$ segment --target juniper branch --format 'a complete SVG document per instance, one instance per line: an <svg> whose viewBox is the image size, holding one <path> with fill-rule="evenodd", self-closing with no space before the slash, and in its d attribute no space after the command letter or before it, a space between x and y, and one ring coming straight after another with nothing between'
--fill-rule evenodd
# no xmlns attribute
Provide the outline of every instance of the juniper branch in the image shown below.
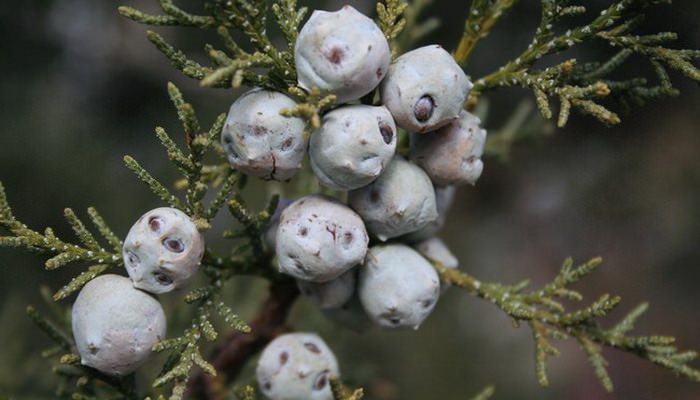
<svg viewBox="0 0 700 400"><path fill-rule="evenodd" d="M433 263L443 282L459 287L494 304L517 322L526 322L532 331L535 344L536 377L542 386L547 386L546 361L548 357L560 354L550 340L560 340L570 337L575 339L586 354L604 388L612 392L613 386L606 370L607 363L600 349L604 346L633 354L695 382L700 382L700 371L687 364L698 356L695 351L681 351L672 345L675 339L667 336L633 336L627 334L636 320L647 308L645 304L634 309L616 325L609 329L601 327L597 320L608 315L620 302L620 298L605 294L589 305L573 311L567 310L560 300L581 301L582 295L570 287L597 269L602 263L601 258L595 258L575 268L571 259L565 261L559 273L553 281L538 290L526 292L527 282L511 286L494 283L485 283L472 276L454 269L448 269L438 263Z"/></svg>
<svg viewBox="0 0 700 400"><path fill-rule="evenodd" d="M131 7L123 6L118 8L119 13L128 18L137 22L149 25L158 26L187 26L201 28L210 28L218 22L212 16L199 16L188 13L178 7L170 0L159 0L161 8L167 15L153 15L142 12Z"/></svg>
<svg viewBox="0 0 700 400"><path fill-rule="evenodd" d="M490 130L485 147L484 154L505 162L509 160L512 148L516 143L545 137L552 134L554 130L553 125L539 114L535 109L534 102L528 99L524 99L518 105L512 113L509 119L499 128Z"/></svg>
<svg viewBox="0 0 700 400"><path fill-rule="evenodd" d="M293 86L288 89L289 94L298 99L298 103L294 108L281 110L281 115L288 117L298 117L307 121L307 131L314 129L318 129L321 125L321 113L331 107L334 103L336 99L336 95L325 93L315 87L311 89L308 93L297 86Z"/></svg>
<svg viewBox="0 0 700 400"><path fill-rule="evenodd" d="M205 67L187 57L183 52L176 49L168 43L166 42L164 38L155 32L147 30L146 35L149 41L170 60L172 65L186 76L194 79L201 80L205 78L209 74L213 72L211 68Z"/></svg>
<svg viewBox="0 0 700 400"><path fill-rule="evenodd" d="M116 254L121 254L122 250L122 242L110 228L107 224L104 219L94 207L89 207L87 211L95 228L99 231L102 236L110 245L113 249Z"/></svg>
<svg viewBox="0 0 700 400"><path fill-rule="evenodd" d="M353 390L348 387L337 377L332 376L329 380L329 383L334 400L361 400L364 396L364 392L362 388L357 389Z"/></svg>
<svg viewBox="0 0 700 400"><path fill-rule="evenodd" d="M599 102L608 95L619 101L627 109L631 102L641 104L648 99L676 94L661 64L677 69L691 79L696 80L700 77L698 70L691 62L699 57L699 51L669 49L662 46L663 42L675 39L675 33L665 33L643 36L627 35L628 31L637 25L647 7L664 1L646 0L618 0L604 10L590 22L568 30L562 35L555 34L554 27L563 17L585 13L586 8L582 6L572 6L568 0L543 0L541 21L532 41L526 50L498 70L476 81L468 102L472 107L483 92L505 86L518 86L531 89L544 118L552 118L553 114L549 103L551 97L558 98L560 103L558 121L560 128L566 124L572 109L591 115L607 125L620 123L620 117ZM576 68L576 60L572 60L541 70L534 69L533 65L540 59L569 49L580 43L600 39L621 50L606 62L585 63L583 68ZM646 79L639 78L623 81L612 80L608 76L634 53L650 59L660 81L660 86L646 87ZM474 46L465 45L468 50Z"/></svg>
<svg viewBox="0 0 700 400"><path fill-rule="evenodd" d="M377 25L379 26L390 45L392 52L392 56L396 56L398 49L396 48L395 39L399 36L406 26L406 21L404 14L409 6L409 4L401 0L385 0L381 2L376 3L377 20Z"/></svg>
<svg viewBox="0 0 700 400"><path fill-rule="evenodd" d="M274 196L270 201L270 205L264 210L256 214L254 214L248 210L242 200L236 196L228 201L228 207L231 214L239 221L244 230L238 235L234 233L227 234L234 237L239 236L247 238L248 243L251 249L251 257L254 263L259 264L263 264L270 258L263 247L262 237L269 221L278 201L278 197Z"/></svg>
<svg viewBox="0 0 700 400"><path fill-rule="evenodd" d="M296 284L293 280L287 278L271 282L268 298L264 302L256 317L250 324L251 330L249 334L244 334L237 332L230 334L218 348L213 351L211 363L217 371L222 372L222 376L225 383L234 381L248 360L253 356L275 337L290 330L285 324L289 311L299 294ZM191 398L214 399L221 382L209 379L204 374L199 374L196 378L190 381L187 392Z"/></svg>
<svg viewBox="0 0 700 400"><path fill-rule="evenodd" d="M115 247L114 236L102 218L93 219L99 230L114 247L115 252L111 252L101 247L93 235L87 229L83 223L71 209L65 209L65 216L82 245L72 244L57 237L52 228L46 228L43 234L29 228L15 217L8 202L4 188L0 181L0 226L8 230L12 236L0 237L0 247L10 247L22 249L37 253L47 258L45 265L46 269L50 270L58 268L70 263L92 263L104 266L91 269L91 276L94 277L104 272L109 268L122 265L120 247ZM63 298L84 285L89 279L84 275L73 281L56 294L56 298ZM87 211L93 216L97 216L96 211Z"/></svg>
<svg viewBox="0 0 700 400"><path fill-rule="evenodd" d="M255 400L256 398L255 394L255 390L252 386L248 385L241 389L238 389L234 388L234 394L237 400Z"/></svg>
<svg viewBox="0 0 700 400"><path fill-rule="evenodd" d="M433 0L413 0L408 3L408 7L404 10L403 15L404 25L399 35L390 42L392 51L392 55L396 56L409 49L416 43L427 36L440 26L440 20L436 17L431 17L424 20L421 19L426 8L433 4Z"/></svg>
<svg viewBox="0 0 700 400"><path fill-rule="evenodd" d="M301 23L304 19L308 12L308 7L297 8L297 0L280 0L272 4L272 10L276 18L277 25L279 26L285 37L289 49L293 48L297 38Z"/></svg>
<svg viewBox="0 0 700 400"><path fill-rule="evenodd" d="M217 0L210 3L207 8L208 15L193 15L176 6L169 0L160 0L161 7L166 15L150 15L129 7L119 7L121 14L139 23L155 26L177 26L216 30L222 38L226 47L230 54L207 45L204 49L215 65L209 67L205 67L194 61L168 43L157 33L149 31L147 37L184 75L202 81L203 86L224 88L237 87L244 83L254 86L264 86L283 91L296 84L296 73L293 63L292 47L298 33L299 26L306 13L306 8L297 8L296 1L281 0L273 4L272 10L287 40L288 48L280 51L272 42L267 33L266 26L268 7L265 1L251 0L235 0L231 1ZM232 27L244 33L255 49L252 53L246 51L236 44L228 32ZM256 69L263 69L264 73L255 72Z"/></svg>
<svg viewBox="0 0 700 400"><path fill-rule="evenodd" d="M491 398L495 392L495 388L492 386L487 386L478 394L470 399L473 400L487 400Z"/></svg>
<svg viewBox="0 0 700 400"><path fill-rule="evenodd" d="M199 305L189 328L184 331L183 335L161 341L154 346L153 350L157 352L171 351L169 360L153 383L153 387L161 387L172 382L173 386L169 400L180 400L184 398L186 388L195 367L199 367L203 372L213 378L217 377L217 371L215 367L204 359L201 354L200 343L202 339L212 343L218 338L219 332L210 321L210 314L214 312L220 315L228 326L241 333L246 334L251 332L251 327L241 319L227 306L221 300L219 295L224 284L219 278L214 278L209 286L193 290L184 299L189 303L195 303Z"/></svg>
<svg viewBox="0 0 700 400"><path fill-rule="evenodd" d="M475 0L471 2L469 11L464 26L464 31L461 39L454 53L454 58L457 63L464 66L477 44L488 35L493 27L506 13L511 8L519 1L517 0Z"/></svg>
<svg viewBox="0 0 700 400"><path fill-rule="evenodd" d="M168 90L169 94L183 127L185 144L187 149L187 153L183 152L163 128L156 128L156 135L164 146L169 159L182 173L185 179L175 186L185 190L185 199L184 203L167 189L165 185L156 179L130 156L123 157L127 167L136 173L137 177L144 182L155 195L172 207L178 208L189 215L201 231L210 228L209 222L223 205L226 199L232 191L237 175L233 173L227 163L214 166L204 164L204 156L213 151L219 159L225 157L217 149L218 142L217 138L221 131L225 122L225 114L219 115L208 131L202 131L193 106L185 101L181 92L174 84L168 83ZM210 188L220 185L223 181L224 185L217 193L214 199L208 206L204 204L204 198Z"/></svg>

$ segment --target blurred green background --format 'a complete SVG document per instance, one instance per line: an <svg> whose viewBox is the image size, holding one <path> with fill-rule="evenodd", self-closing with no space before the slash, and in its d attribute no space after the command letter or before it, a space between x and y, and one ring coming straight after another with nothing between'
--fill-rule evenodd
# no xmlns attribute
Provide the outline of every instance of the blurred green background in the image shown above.
<svg viewBox="0 0 700 400"><path fill-rule="evenodd" d="M636 109L616 128L606 128L588 117L574 116L567 127L542 140L517 144L508 163L487 159L485 173L475 188L461 188L443 237L459 256L462 268L483 279L513 282L530 277L535 285L549 280L567 255L581 261L599 255L605 258L605 267L578 287L586 293L614 292L624 298L616 317L643 300L651 300L651 309L638 325L638 332L676 335L682 347L700 349L700 329L698 284L700 260L700 91L698 86L673 73L682 95ZM231 91L203 89L174 70L144 37L145 28L118 16L115 2L83 0L56 0L0 3L0 176L18 216L33 228L53 227L66 238L70 236L61 211L68 206L81 211L94 204L120 236L125 235L133 220L159 203L122 164L122 155L131 154L162 181L171 182L176 176L152 132L157 124L177 133L178 126L165 89L166 80L176 82L194 105L205 127L219 113L225 111L238 94ZM338 355L346 380L364 386L373 399L465 399L487 384L497 385L496 399L700 399L700 387L627 355L607 351L616 394L605 394L576 344L564 342L562 356L550 363L551 388L539 388L534 377L533 344L527 328L516 329L495 307L452 289L418 332L373 331L359 335L332 325L303 299L294 308L291 322L300 330L319 330ZM54 381L50 364L39 356L48 343L23 314L26 304L40 304L39 286L56 289L80 271L76 266L49 273L38 258L2 248L0 258L0 395L20 399L52 399ZM523 0L476 51L466 71L475 78L493 70L526 46L539 18L539 1ZM700 1L678 0L670 7L654 7L641 32L672 30L681 34L676 46L700 48ZM427 12L442 19L442 26L424 42L437 42L450 49L457 43L469 1L437 1ZM508 89L492 94L487 128L498 128L528 91ZM185 29L162 28L157 31L201 60L203 42L218 43L213 35ZM249 318L261 297L260 282L249 289L248 281L232 284L230 305ZM595 44L568 55L583 61L610 55L609 49ZM620 74L646 74L651 71L645 61L635 58ZM156 12L156 0L124 0L124 4ZM319 8L336 9L347 1L299 2ZM211 234L207 243L219 250L228 244ZM351 1L357 8L370 13L371 1ZM259 199L262 189L256 182L248 195ZM223 214L216 224L221 230L232 220ZM170 306L179 301L178 294L161 297ZM609 1L585 1L597 10ZM146 384L153 375L149 368L139 382ZM199 1L183 2L197 10ZM252 379L249 369L241 382Z"/></svg>

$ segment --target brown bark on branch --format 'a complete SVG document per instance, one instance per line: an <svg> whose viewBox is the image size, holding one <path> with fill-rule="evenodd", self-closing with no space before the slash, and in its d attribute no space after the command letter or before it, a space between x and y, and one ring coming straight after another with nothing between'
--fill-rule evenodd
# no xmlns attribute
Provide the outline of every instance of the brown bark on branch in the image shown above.
<svg viewBox="0 0 700 400"><path fill-rule="evenodd" d="M286 324L286 320L290 309L299 294L295 281L290 279L272 281L270 285L269 294L256 317L250 324L252 329L250 333L232 332L213 353L210 361L220 375L214 377L200 372L195 378L191 380L185 397L189 399L214 400L222 400L226 398L225 387L235 379L251 357L252 357L277 336L290 330Z"/></svg>

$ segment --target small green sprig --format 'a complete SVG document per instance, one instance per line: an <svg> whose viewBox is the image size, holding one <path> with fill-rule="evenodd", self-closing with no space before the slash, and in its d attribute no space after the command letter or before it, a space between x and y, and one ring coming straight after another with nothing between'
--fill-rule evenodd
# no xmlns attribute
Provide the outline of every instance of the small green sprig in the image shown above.
<svg viewBox="0 0 700 400"><path fill-rule="evenodd" d="M410 5L406 2L401 0L386 0L383 2L376 3L377 23L390 45L392 52L392 56L395 57L398 50L395 45L395 40L403 31L407 22L404 14Z"/></svg>
<svg viewBox="0 0 700 400"><path fill-rule="evenodd" d="M481 392L478 393L478 394L471 398L471 400L488 400L493 396L495 392L495 388L492 386L488 386L484 388L483 388Z"/></svg>
<svg viewBox="0 0 700 400"><path fill-rule="evenodd" d="M495 129L491 129L487 137L484 153L487 157L492 157L502 162L506 162L510 160L511 152L514 145L527 140L535 140L549 136L554 133L554 127L552 123L545 119L536 111L534 102L529 99L523 99L518 105L510 116L501 127ZM480 105L484 106L487 102L481 102Z"/></svg>
<svg viewBox="0 0 700 400"><path fill-rule="evenodd" d="M240 226L224 232L223 237L244 242L234 247L230 257L215 256L210 252L205 253L203 264L210 267L222 279L227 279L234 275L252 275L265 277L269 279L277 279L281 278L272 266L273 251L264 247L263 237L278 204L279 196L272 196L265 210L256 213L248 209L241 196L234 195L227 203L231 215L239 222Z"/></svg>
<svg viewBox="0 0 700 400"><path fill-rule="evenodd" d="M483 39L488 36L491 30L496 24L519 0L473 0L470 5L467 17L465 21L464 30L462 37L454 53L455 61L460 65L464 66L477 44Z"/></svg>
<svg viewBox="0 0 700 400"><path fill-rule="evenodd" d="M357 389L353 390L346 386L338 377L332 376L329 378L329 382L334 400L361 400L364 396L364 392L362 388Z"/></svg>
<svg viewBox="0 0 700 400"><path fill-rule="evenodd" d="M153 383L154 388L162 387L168 384L173 384L169 400L180 400L184 398L188 383L196 366L212 377L217 377L217 372L213 365L206 361L202 355L200 343L204 340L208 342L214 342L219 336L219 330L211 323L211 313L217 314L228 327L242 333L251 333L251 327L236 314L221 300L220 295L225 282L220 275L208 273L211 281L209 285L190 291L184 298L185 302L198 306L189 328L180 336L164 340L156 344L152 349L157 352L171 351L169 356L159 375Z"/></svg>
<svg viewBox="0 0 700 400"><path fill-rule="evenodd" d="M200 230L210 229L210 222L215 216L233 190L237 176L230 168L216 169L218 180L212 177L212 166L204 164L204 158L211 150L219 157L223 157L221 153L217 151L218 142L217 138L223 127L226 115L221 113L208 131L202 131L192 105L186 102L178 88L174 84L168 83L168 90L169 94L183 127L187 154L182 151L168 133L162 127L157 127L155 131L156 135L166 150L167 155L170 160L183 174L185 184L179 184L186 191L184 203L163 184L156 179L135 160L130 156L124 156L125 165L134 172L140 180L144 182L155 195L172 207L180 209L191 217ZM204 198L208 191L217 184L221 186L208 207L204 202Z"/></svg>
<svg viewBox="0 0 700 400"><path fill-rule="evenodd" d="M121 249L121 243L117 237L107 225L95 208L88 208L88 214L92 223L104 239L113 249L108 250L103 247L71 208L64 209L64 216L75 233L80 244L74 244L60 239L51 228L46 228L43 234L29 228L15 217L7 199L4 187L0 181L0 226L6 229L12 235L0 237L0 247L17 248L40 254L47 259L44 266L48 270L53 270L64 266L70 263L93 264L88 270L80 275L58 291L53 297L57 300L65 298L79 289L90 280L114 267L122 266Z"/></svg>
<svg viewBox="0 0 700 400"><path fill-rule="evenodd" d="M430 17L426 19L422 19L423 15L426 10L433 2L433 0L412 0L408 2L408 6L403 12L403 19L405 22L403 28L398 36L393 39L390 43L393 57L401 54L432 33L440 26L440 20L436 17Z"/></svg>
<svg viewBox="0 0 700 400"><path fill-rule="evenodd" d="M228 165L220 169L221 164L206 165L203 158L211 152L220 159L224 154L216 139L224 124L224 114L220 115L208 131L202 130L192 105L186 102L181 93L173 84L168 84L168 91L184 131L185 152L163 128L156 128L156 135L164 146L169 159L182 174L184 183L179 185L186 191L184 199L180 199L130 157L125 157L126 163L155 195L171 206L180 208L195 222L200 230L209 229L209 222L225 204L242 226L239 237L247 239L247 243L234 249L230 258L218 258L207 251L202 264L209 283L183 296L186 302L197 306L192 324L180 336L160 342L154 347L154 351L172 351L153 387L159 387L173 383L170 399L181 399L192 371L197 367L212 375L217 373L201 354L200 340L213 341L220 335L210 320L210 314L217 314L228 327L242 333L249 333L252 328L219 298L222 287L233 276L244 273L266 276L272 276L270 252L263 251L262 236L276 207L276 200L271 201L267 209L258 213L251 212L239 196L229 199L238 181ZM82 288L86 283L116 266L124 266L121 257L122 243L94 208L88 208L88 214L93 225L113 251L106 250L71 208L63 212L80 244L72 244L59 239L49 227L43 234L30 229L16 219L8 203L3 186L0 182L0 225L13 235L0 238L0 245L25 249L50 257L46 263L47 269L54 269L73 262L93 264L53 295L53 300L63 299ZM73 343L63 329L39 316L33 308L28 308L28 314L58 345L44 353L48 356L57 357L63 355L55 371L62 377L61 398L101 398L105 395L121 394L119 398L136 399L135 388L125 380L108 377L91 368L80 366ZM212 187L220 186L209 206L204 204L204 196ZM94 381L105 382L112 392L104 392L102 385L94 385ZM237 186L242 187L244 179Z"/></svg>
<svg viewBox="0 0 700 400"><path fill-rule="evenodd" d="M193 15L176 6L169 0L158 0L165 15L153 15L144 13L130 7L120 7L119 12L124 16L140 23L153 26L179 26L215 30L222 39L225 50L219 50L210 45L205 45L205 51L213 66L203 66L172 46L160 35L151 31L147 31L147 37L184 75L201 81L203 86L222 88L238 87L242 85L260 86L283 91L296 84L296 73L293 63L293 45L297 37L300 24L307 12L306 7L298 8L296 0L279 0L272 5L272 12L287 41L287 48L283 50L277 49L267 34L267 17L270 10L266 1L254 0L234 0L230 1L218 0L208 3L206 9L209 15ZM236 43L230 33L230 29L236 29L244 34L253 48L251 52Z"/></svg>
<svg viewBox="0 0 700 400"><path fill-rule="evenodd" d="M158 26L187 26L201 28L211 28L217 23L216 19L210 16L198 16L190 14L178 7L170 0L159 0L159 4L165 15L153 15L145 13L131 7L125 6L118 7L118 10L122 15L137 22L149 25Z"/></svg>
<svg viewBox="0 0 700 400"><path fill-rule="evenodd" d="M256 399L254 386L247 385L242 388L235 388L234 391L234 395L236 399L237 400L254 400Z"/></svg>
<svg viewBox="0 0 700 400"><path fill-rule="evenodd" d="M153 350L157 352L169 351L170 354L159 375L153 383L154 388L162 387L168 384L173 384L169 400L178 400L182 399L186 391L188 383L194 372L195 367L198 367L213 378L217 377L217 372L213 365L205 360L201 352L201 341L214 342L220 335L221 329L217 329L211 321L211 314L217 314L226 326L244 334L250 333L252 328L227 305L221 299L220 295L226 281L235 274L229 273L222 274L215 270L205 270L211 281L208 285L190 291L184 298L185 302L198 306L189 328L185 330L181 336L167 339L155 345Z"/></svg>
<svg viewBox="0 0 700 400"><path fill-rule="evenodd" d="M695 351L680 351L672 344L676 341L673 337L656 335L644 336L628 335L638 317L646 310L647 305L643 304L634 309L616 325L608 329L601 327L597 321L611 312L621 301L620 297L603 294L587 306L571 311L564 306L562 300L578 302L584 299L582 295L570 287L597 269L602 263L601 258L595 258L576 267L571 259L567 259L553 281L538 290L526 292L528 281L513 285L504 285L497 283L485 283L467 274L454 269L448 269L438 263L433 263L443 282L454 285L491 302L513 319L516 323L525 322L531 328L535 345L536 377L541 386L548 386L549 382L546 371L547 358L559 355L558 349L552 344L552 340L575 339L588 358L604 388L611 393L613 385L606 369L607 362L602 353L602 345L633 354L695 382L700 382L700 371L688 365L699 356Z"/></svg>
<svg viewBox="0 0 700 400"><path fill-rule="evenodd" d="M674 33L664 33L642 36L629 35L629 31L639 24L647 7L656 4L669 2L661 0L617 0L588 23L567 30L562 34L555 33L555 27L565 17L584 14L587 10L584 6L571 5L569 0L542 0L542 14L540 24L528 48L518 56L496 71L476 81L467 105L472 107L483 92L500 87L517 86L528 88L533 91L542 115L547 118L553 117L549 98L558 98L560 103L557 125L562 128L567 122L572 108L592 116L606 124L611 125L621 122L619 116L601 104L601 100L608 97L620 101L626 110L632 104L642 104L647 100L662 96L676 95L664 67L678 70L691 79L699 81L700 72L691 62L700 57L698 50L671 49L663 47L663 43L676 38ZM534 68L535 63L547 56L565 51L580 43L601 40L620 50L606 62L585 63L582 67L576 67L576 60L569 60L554 66L539 70ZM646 86L648 81L642 77L620 81L610 79L609 75L634 53L649 59L660 82L658 86ZM475 44L483 37L476 34L474 27L489 21L489 31L497 19L476 19L471 14L467 19L465 34L455 57L458 62L465 63ZM494 15L501 15L497 7L491 10ZM496 5L493 1L483 1L489 4Z"/></svg>
<svg viewBox="0 0 700 400"><path fill-rule="evenodd" d="M333 105L336 99L336 95L326 93L315 87L307 92L297 86L293 86L288 89L288 93L297 99L298 103L295 107L288 109L283 109L281 112L282 115L288 117L298 117L307 121L307 134L310 135L312 129L318 129L321 125L321 113Z"/></svg>
<svg viewBox="0 0 700 400"><path fill-rule="evenodd" d="M288 49L293 49L297 39L301 23L308 13L308 7L297 7L297 0L281 0L272 4L272 10L275 16L277 24L280 28L287 42Z"/></svg>

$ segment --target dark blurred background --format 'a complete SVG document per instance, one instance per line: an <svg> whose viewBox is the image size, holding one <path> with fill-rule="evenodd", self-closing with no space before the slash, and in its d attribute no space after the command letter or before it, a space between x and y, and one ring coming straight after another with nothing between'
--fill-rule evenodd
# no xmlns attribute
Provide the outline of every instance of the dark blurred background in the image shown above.
<svg viewBox="0 0 700 400"><path fill-rule="evenodd" d="M530 277L536 285L550 280L567 255L581 261L599 255L605 258L604 268L577 287L591 295L609 291L624 297L616 317L643 300L651 300L651 311L639 322L637 333L675 334L681 347L700 349L699 292L700 245L700 88L674 72L672 76L682 95L633 110L618 127L606 128L589 117L574 115L567 127L544 139L517 144L508 163L487 159L485 173L475 188L461 188L443 236L460 258L462 268L483 279L513 282ZM93 204L123 237L136 217L160 204L122 164L122 155L131 154L164 182L176 177L152 131L157 124L177 133L178 126L165 89L166 80L176 82L194 105L205 127L219 113L225 111L238 94L231 91L203 89L180 74L144 39L145 28L118 16L115 2L83 0L1 2L0 14L0 176L18 216L33 228L55 227L60 234L70 237L61 212L68 205L81 212ZM338 354L345 379L364 386L372 399L466 399L488 383L497 386L496 399L700 399L700 387L628 355L606 350L616 393L606 395L576 344L564 342L561 356L549 365L551 388L539 388L534 377L533 343L527 328L516 329L494 306L452 289L418 333L372 331L361 336L334 326L303 300L295 307L291 322L299 329L318 330ZM26 304L40 304L39 287L44 284L55 290L80 271L76 266L49 273L38 258L2 248L0 260L0 395L21 399L50 399L55 383L50 364L39 356L48 343L24 315ZM526 47L539 19L539 1L524 0L475 51L466 71L476 78L493 70ZM700 1L676 0L671 7L655 7L639 32L677 31L681 38L674 46L700 48ZM453 49L459 39L468 1L437 1L427 12L442 19L442 26L426 40ZM522 98L532 96L524 90L508 89L491 95L487 129L499 128ZM186 29L160 28L159 33L204 62L201 52L204 42L219 43L213 35ZM231 303L248 318L255 310L261 290L244 290L246 283L234 283ZM612 54L605 46L592 45L571 54L583 62ZM649 74L649 68L643 59L629 61L620 75ZM156 12L155 0L124 0L124 4ZM303 2L317 8L336 9L346 1ZM593 14L610 1L586 1ZM349 2L367 13L373 8L369 1ZM227 244L210 234L209 245L221 248ZM198 10L198 0L180 3ZM260 184L252 186L253 196L261 194ZM177 295L164 298L165 303L178 301ZM223 216L219 224L222 229L230 220ZM241 382L253 379L249 370Z"/></svg>

